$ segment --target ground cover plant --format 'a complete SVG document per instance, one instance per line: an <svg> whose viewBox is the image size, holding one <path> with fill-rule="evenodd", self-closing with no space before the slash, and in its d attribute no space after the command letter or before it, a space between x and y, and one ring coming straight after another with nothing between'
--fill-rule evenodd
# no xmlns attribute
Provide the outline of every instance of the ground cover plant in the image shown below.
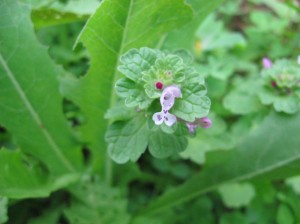
<svg viewBox="0 0 300 224"><path fill-rule="evenodd" d="M299 1L261 0L151 0L0 0L0 223L95 224L99 223L134 224L236 223L285 224L300 223L300 46Z"/></svg>

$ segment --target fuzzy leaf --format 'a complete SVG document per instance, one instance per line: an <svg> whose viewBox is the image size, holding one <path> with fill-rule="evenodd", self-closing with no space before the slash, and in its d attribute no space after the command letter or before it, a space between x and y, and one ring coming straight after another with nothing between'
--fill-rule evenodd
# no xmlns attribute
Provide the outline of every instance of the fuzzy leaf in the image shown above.
<svg viewBox="0 0 300 224"><path fill-rule="evenodd" d="M184 120L189 122L193 122L196 118L200 118L205 116L208 114L210 107L210 103L211 105L210 99L206 96L205 95L207 91L206 90L205 86L197 83L196 83L182 89L182 98L177 99L175 103L174 107L171 111L171 113Z"/></svg>
<svg viewBox="0 0 300 224"><path fill-rule="evenodd" d="M125 163L130 160L132 161L136 161L146 149L148 142L147 140L148 136L148 129L146 125L146 119L141 115L137 115L136 117L128 121L116 122L111 125L108 130L106 134L106 139L109 143L109 153L112 159L118 163Z"/></svg>
<svg viewBox="0 0 300 224"><path fill-rule="evenodd" d="M132 49L125 54L120 58L120 62L122 63L118 68L119 71L128 78L135 82L139 82L139 81L142 77L142 73L145 71L149 70L152 65L153 65L160 54L159 51L156 51L152 49L143 47L145 48L137 49Z"/></svg>
<svg viewBox="0 0 300 224"><path fill-rule="evenodd" d="M54 64L47 53L47 49L39 44L35 36L30 19L30 11L28 7L17 2L17 0L3 0L0 4L1 17L0 24L1 31L0 38L0 122L14 137L22 152L33 157L43 164L50 173L55 176L60 176L67 173L74 173L78 171L81 166L81 159L77 141L73 135L62 112L62 98L59 93L57 78L63 71ZM2 182L2 190L16 187L21 183L18 182ZM18 177L19 173L13 169L8 172Z"/></svg>
<svg viewBox="0 0 300 224"><path fill-rule="evenodd" d="M133 81L127 78L121 78L116 82L115 89L117 94L121 97L125 98L125 105L129 107L137 107L137 106L141 109L147 108L151 103L152 101L146 94L144 88L144 86Z"/></svg>
<svg viewBox="0 0 300 224"><path fill-rule="evenodd" d="M117 68L121 55L133 48L139 48L144 46L155 47L162 35L184 24L192 18L192 12L189 6L185 5L183 0L174 0L171 5L169 0L156 0L152 1L142 0L104 0L97 10L89 20L78 39L81 42L86 46L91 56L90 70L86 76L80 80L72 79L63 80L63 89L66 96L80 106L84 113L87 119L87 123L82 127L83 138L89 143L90 147L93 151L95 160L92 162L95 169L102 169L106 156L104 136L107 127L108 121L104 119L104 115L107 109L114 106L116 99L113 86L120 75L117 70Z"/></svg>
<svg viewBox="0 0 300 224"><path fill-rule="evenodd" d="M165 158L177 153L178 153L186 149L187 145L187 139L183 134L183 127L179 126L176 131L175 133L171 134L166 133L161 130L162 129L152 130L152 131L149 137L149 150L152 155L157 158Z"/></svg>

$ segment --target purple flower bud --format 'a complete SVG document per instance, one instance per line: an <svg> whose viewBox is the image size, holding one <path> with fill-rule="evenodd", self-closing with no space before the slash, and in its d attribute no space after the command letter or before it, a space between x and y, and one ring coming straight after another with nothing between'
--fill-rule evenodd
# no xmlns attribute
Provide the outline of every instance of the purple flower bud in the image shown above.
<svg viewBox="0 0 300 224"><path fill-rule="evenodd" d="M271 84L274 89L275 87L276 89L277 85L276 81L272 80L274 81L271 81Z"/></svg>
<svg viewBox="0 0 300 224"><path fill-rule="evenodd" d="M210 128L212 124L212 121L207 117L202 117L204 118L200 118L200 123L199 123L202 128Z"/></svg>
<svg viewBox="0 0 300 224"><path fill-rule="evenodd" d="M186 125L188 129L189 133L194 134L195 133L198 126L198 124L194 123L186 123Z"/></svg>
<svg viewBox="0 0 300 224"><path fill-rule="evenodd" d="M271 68L272 66L272 62L268 57L264 57L262 61L263 67L267 69Z"/></svg>

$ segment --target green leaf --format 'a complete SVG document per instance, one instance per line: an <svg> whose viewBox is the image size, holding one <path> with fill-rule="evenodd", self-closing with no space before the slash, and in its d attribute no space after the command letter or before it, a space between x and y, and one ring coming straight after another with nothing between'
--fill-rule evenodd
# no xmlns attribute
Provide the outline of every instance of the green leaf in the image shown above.
<svg viewBox="0 0 300 224"><path fill-rule="evenodd" d="M0 224L5 223L8 221L7 209L8 207L8 199L6 198L1 198L0 196Z"/></svg>
<svg viewBox="0 0 300 224"><path fill-rule="evenodd" d="M141 215L145 215L157 212L163 209L193 198L212 190L223 184L238 181L247 180L253 178L259 178L262 174L264 179L278 178L299 173L299 169L300 153L299 149L300 139L296 133L300 133L300 114L292 115L288 116L283 114L272 113L262 121L260 126L255 128L255 132L252 132L240 142L235 151L223 152L216 152L208 158L210 165L205 168L201 173L195 176L182 185L169 191L162 196L155 200L148 206L137 214ZM246 161L252 161L250 164Z"/></svg>
<svg viewBox="0 0 300 224"><path fill-rule="evenodd" d="M47 53L47 49L39 44L35 36L30 19L30 11L28 7L19 3L15 0L4 0L0 2L1 17L0 26L1 30L0 39L0 112L0 122L15 138L20 148L22 153L25 153L42 162L50 173L56 176L64 174L77 172L81 166L81 158L77 141L73 135L62 112L62 98L59 93L59 89L57 78L63 71L54 64Z"/></svg>
<svg viewBox="0 0 300 224"><path fill-rule="evenodd" d="M176 99L176 100L175 104L173 109L172 107L171 113L172 113L178 117L186 121L191 122L195 121L196 118L200 118L204 117L208 114L210 107L210 103L211 105L210 99L206 96L205 96L207 91L206 90L205 86L197 83L188 86L182 89L182 98Z"/></svg>
<svg viewBox="0 0 300 224"><path fill-rule="evenodd" d="M12 198L40 197L46 197L53 191L66 186L78 180L79 175L75 174L71 174L62 176L58 178L56 177L48 177L46 172L43 169L38 162L28 158L23 155L20 150L15 151L11 151L4 149L0 149L0 168L1 172L0 179L0 196L6 196Z"/></svg>
<svg viewBox="0 0 300 224"><path fill-rule="evenodd" d="M213 0L209 1L203 0L188 0L187 2L190 4L194 11L194 19L181 28L177 30L171 32L167 35L162 43L162 48L174 50L174 49L183 48L190 50L194 50L194 47L195 33L197 29L200 24L215 8L221 4L223 0Z"/></svg>
<svg viewBox="0 0 300 224"><path fill-rule="evenodd" d="M261 105L257 96L257 92L261 89L253 88L253 87L257 85L257 83L256 79L252 80L247 80L241 79L236 83L234 88L224 97L223 102L223 106L230 111L235 114L247 114L251 113L256 112L260 109L261 109Z"/></svg>
<svg viewBox="0 0 300 224"><path fill-rule="evenodd" d="M157 158L165 158L176 153L178 153L186 149L187 145L187 140L185 136L183 135L185 126L184 128L180 125L179 125L175 133L171 134L166 133L160 129L160 128L156 130L152 130L149 137L149 150L152 155Z"/></svg>
<svg viewBox="0 0 300 224"><path fill-rule="evenodd" d="M106 139L109 143L108 150L110 155L112 159L118 163L125 163L129 160L136 161L146 149L148 142L147 140L148 136L148 129L146 125L146 121L145 117L140 114L134 118L128 121L121 121L113 123L109 128L106 134Z"/></svg>
<svg viewBox="0 0 300 224"><path fill-rule="evenodd" d="M139 109L143 109L148 108L152 101L147 95L142 84L137 83L127 78L120 78L116 83L115 89L118 96L125 98L125 105L128 107L137 107L137 105Z"/></svg>
<svg viewBox="0 0 300 224"><path fill-rule="evenodd" d="M218 192L219 192L225 205L230 208L238 208L249 205L249 204L255 195L255 190L253 186L251 184L247 183L228 183L230 184L225 184L221 186L218 188Z"/></svg>
<svg viewBox="0 0 300 224"><path fill-rule="evenodd" d="M64 209L63 212L65 216L70 223L90 224L93 223L109 224L114 223L121 223L128 224L130 216L127 212L127 201L123 199L119 190L114 188L109 187L103 184L98 180L91 180L91 177L87 177L80 185L73 186L69 188L71 195L70 207Z"/></svg>
<svg viewBox="0 0 300 224"><path fill-rule="evenodd" d="M94 155L93 167L102 170L105 157L105 142L103 137L107 127L108 122L104 118L104 114L108 108L114 106L116 99L113 86L120 75L117 70L117 68L121 55L133 48L139 48L144 46L155 47L162 35L188 22L192 17L192 10L181 0L174 0L171 5L168 0L156 0L152 1L142 0L104 0L93 16L89 20L78 39L78 41L83 42L87 48L91 56L90 70L86 76L79 80L74 80L70 79L63 81L63 89L66 96L80 106L84 113L87 119L87 123L82 127L83 138L89 143Z"/></svg>
<svg viewBox="0 0 300 224"><path fill-rule="evenodd" d="M277 213L277 217L276 218L278 224L291 224L295 223L295 219L290 209L287 205L283 204L281 204L278 209Z"/></svg>

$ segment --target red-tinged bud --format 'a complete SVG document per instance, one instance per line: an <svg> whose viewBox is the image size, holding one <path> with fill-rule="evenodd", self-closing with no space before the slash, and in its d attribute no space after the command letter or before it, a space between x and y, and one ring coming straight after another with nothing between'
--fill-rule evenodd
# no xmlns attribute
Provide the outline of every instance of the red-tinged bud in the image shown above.
<svg viewBox="0 0 300 224"><path fill-rule="evenodd" d="M275 87L276 89L277 85L276 81L272 81L271 84L274 89Z"/></svg>
<svg viewBox="0 0 300 224"><path fill-rule="evenodd" d="M164 86L162 82L156 82L155 87L160 90L163 89L163 85Z"/></svg>

